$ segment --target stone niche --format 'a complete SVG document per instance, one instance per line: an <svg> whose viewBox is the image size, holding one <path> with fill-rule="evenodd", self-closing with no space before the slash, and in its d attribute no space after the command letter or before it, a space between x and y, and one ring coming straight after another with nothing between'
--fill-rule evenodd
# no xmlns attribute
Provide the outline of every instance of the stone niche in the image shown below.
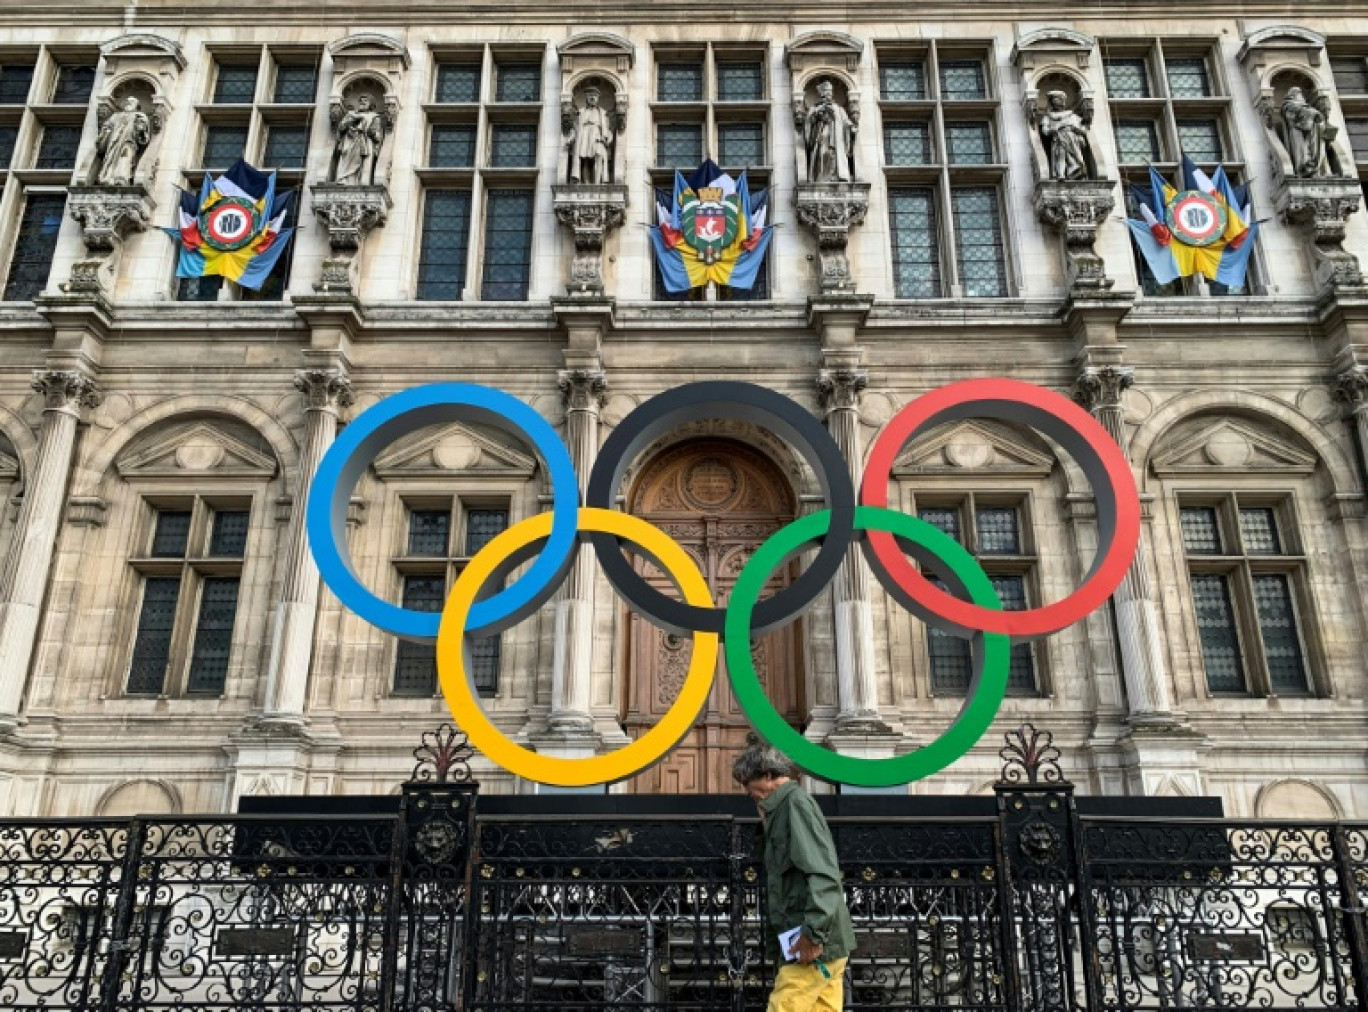
<svg viewBox="0 0 1368 1012"><path fill-rule="evenodd" d="M138 156L132 176L126 185L140 186L150 190L157 171L164 128L173 107L168 96L174 93L179 74L186 68L186 60L178 43L154 34L139 33L120 36L102 45L101 50L105 65L103 84L96 96L97 120L101 126L132 97L138 102L138 110L147 116L150 128L148 146ZM85 184L96 184L103 159L93 147L86 155L78 171L78 178Z"/></svg>
<svg viewBox="0 0 1368 1012"><path fill-rule="evenodd" d="M349 36L330 44L328 48L333 64L333 84L329 99L329 112L334 128L363 95L370 99L374 108L381 113L384 126L384 136L376 156L373 179L363 180L363 185L387 186L392 162L393 134L397 122L400 105L398 96L410 61L406 48L397 40L380 34L364 33ZM329 179L333 178L334 166L330 166Z"/></svg>

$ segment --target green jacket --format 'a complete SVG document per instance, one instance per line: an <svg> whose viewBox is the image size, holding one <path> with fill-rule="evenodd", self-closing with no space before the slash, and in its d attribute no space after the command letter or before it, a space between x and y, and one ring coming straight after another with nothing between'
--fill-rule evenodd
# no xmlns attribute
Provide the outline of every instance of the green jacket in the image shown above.
<svg viewBox="0 0 1368 1012"><path fill-rule="evenodd" d="M768 915L771 929L766 935L766 948L777 955L777 935L802 924L804 936L823 946L822 959L827 962L850 955L855 945L853 926L845 899L835 846L824 817L814 799L793 781L781 785L759 805L764 813L764 862L767 878Z"/></svg>

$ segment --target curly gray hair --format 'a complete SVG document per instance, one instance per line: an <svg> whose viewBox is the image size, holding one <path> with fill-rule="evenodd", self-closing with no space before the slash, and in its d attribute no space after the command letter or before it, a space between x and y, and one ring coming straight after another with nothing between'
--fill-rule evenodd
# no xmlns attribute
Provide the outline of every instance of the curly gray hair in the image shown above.
<svg viewBox="0 0 1368 1012"><path fill-rule="evenodd" d="M787 757L777 749L762 740L752 732L747 737L747 746L734 761L732 773L734 780L739 784L744 785L754 780L768 776L793 778L797 776L797 770Z"/></svg>

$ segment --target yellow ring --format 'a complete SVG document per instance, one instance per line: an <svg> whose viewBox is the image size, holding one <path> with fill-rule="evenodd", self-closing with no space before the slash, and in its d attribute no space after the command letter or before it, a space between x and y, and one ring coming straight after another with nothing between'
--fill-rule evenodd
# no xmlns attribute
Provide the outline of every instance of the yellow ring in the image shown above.
<svg viewBox="0 0 1368 1012"><path fill-rule="evenodd" d="M573 787L615 782L630 777L659 760L684 737L706 702L714 678L719 646L718 634L695 632L692 659L680 694L667 712L644 736L611 753L576 759L542 755L514 743L487 718L467 679L464 661L465 620L478 594L500 564L517 550L550 535L554 515L548 512L529 517L496 537L471 559L453 586L444 607L436 645L436 658L440 684L454 718L465 732L471 744L499 767L532 781L553 786ZM578 530L617 535L643 548L677 584L687 604L708 608L714 607L704 576L684 549L659 528L639 518L613 510L579 508Z"/></svg>

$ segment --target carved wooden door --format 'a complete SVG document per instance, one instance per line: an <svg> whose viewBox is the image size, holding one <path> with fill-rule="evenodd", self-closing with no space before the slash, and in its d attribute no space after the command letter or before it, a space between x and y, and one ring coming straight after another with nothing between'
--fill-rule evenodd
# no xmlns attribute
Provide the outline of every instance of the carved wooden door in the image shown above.
<svg viewBox="0 0 1368 1012"><path fill-rule="evenodd" d="M794 517L793 494L783 475L767 458L740 443L723 440L701 440L674 447L646 466L631 495L631 512L661 527L687 549L707 579L715 601L725 603L742 568L762 542ZM731 761L744 744L749 725L730 688L722 658L709 702L689 733L668 757L630 781L629 790L646 793L730 793L737 789L730 776ZM623 722L630 737L638 737L658 721L679 694L692 653L692 639L663 631L635 613L629 612L627 684ZM803 712L799 622L754 641L751 652L769 699L794 727L799 726ZM665 593L677 596L670 581L650 563L638 559L636 568ZM765 597L788 583L792 573L783 570L772 578Z"/></svg>

